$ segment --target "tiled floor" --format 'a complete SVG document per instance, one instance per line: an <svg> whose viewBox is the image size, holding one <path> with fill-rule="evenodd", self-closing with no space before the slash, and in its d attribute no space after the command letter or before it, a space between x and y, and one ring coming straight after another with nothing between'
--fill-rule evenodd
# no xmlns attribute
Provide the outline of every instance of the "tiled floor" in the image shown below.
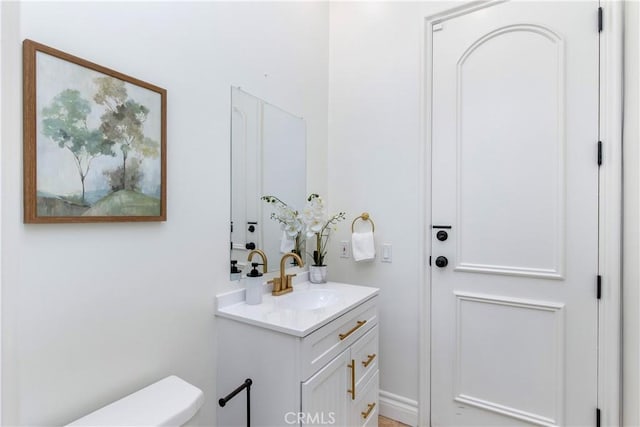
<svg viewBox="0 0 640 427"><path fill-rule="evenodd" d="M408 427L407 425L391 419L380 416L379 415L378 426L379 427Z"/></svg>

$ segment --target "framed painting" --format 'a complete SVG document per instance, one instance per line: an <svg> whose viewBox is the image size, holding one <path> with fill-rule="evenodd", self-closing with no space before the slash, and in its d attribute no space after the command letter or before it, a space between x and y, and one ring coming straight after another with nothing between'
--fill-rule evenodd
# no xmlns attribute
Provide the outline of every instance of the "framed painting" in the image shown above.
<svg viewBox="0 0 640 427"><path fill-rule="evenodd" d="M24 163L24 223L50 223L166 221L166 90L156 86L30 40L23 41Z"/></svg>

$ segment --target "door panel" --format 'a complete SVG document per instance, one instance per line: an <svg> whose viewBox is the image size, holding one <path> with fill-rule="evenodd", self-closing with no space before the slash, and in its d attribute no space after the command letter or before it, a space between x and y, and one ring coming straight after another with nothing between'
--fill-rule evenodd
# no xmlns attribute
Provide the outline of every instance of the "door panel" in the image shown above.
<svg viewBox="0 0 640 427"><path fill-rule="evenodd" d="M562 40L543 26L511 25L496 30L478 40L462 55L457 65L456 141L458 210L457 219L457 269L561 277L564 236L564 119L564 52ZM510 209L485 209L487 201ZM489 241L493 250L486 250Z"/></svg>
<svg viewBox="0 0 640 427"><path fill-rule="evenodd" d="M543 301L502 298L487 295L456 292L456 339L457 343L455 388L454 395L457 402L472 404L490 411L499 412L518 418L553 423L560 419L562 407L563 358L564 306Z"/></svg>
<svg viewBox="0 0 640 427"><path fill-rule="evenodd" d="M515 2L491 3L447 19L434 27L432 51L433 69L432 94L432 224L451 226L446 241L436 239L437 229L432 230L432 257L447 257L446 267L432 267L432 425L437 426L480 425L504 426L529 425L560 426L582 426L594 424L597 393L597 301L594 294L597 271L598 172L595 149L598 136L598 61L597 2Z"/></svg>
<svg viewBox="0 0 640 427"><path fill-rule="evenodd" d="M350 351L346 350L301 385L302 406L301 412L305 417L301 425L310 426L320 426L328 424L347 425L349 417L348 398L348 380L347 367L350 362Z"/></svg>

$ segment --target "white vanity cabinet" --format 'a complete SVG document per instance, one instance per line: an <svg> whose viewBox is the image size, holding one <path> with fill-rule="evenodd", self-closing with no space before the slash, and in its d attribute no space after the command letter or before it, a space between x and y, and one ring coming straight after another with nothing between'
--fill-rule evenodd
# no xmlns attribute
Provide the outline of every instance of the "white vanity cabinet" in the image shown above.
<svg viewBox="0 0 640 427"><path fill-rule="evenodd" d="M311 418L311 425L321 425L330 418L334 425L341 426L377 426L378 404L378 329L377 324L350 347L335 358L306 381L302 382L302 408L301 413Z"/></svg>
<svg viewBox="0 0 640 427"><path fill-rule="evenodd" d="M350 408L348 398L345 392L348 386L348 378L347 367L350 362L349 351L344 351L327 365L301 385L301 416L305 417L302 423L316 425L324 423L339 425L347 425L350 414Z"/></svg>
<svg viewBox="0 0 640 427"><path fill-rule="evenodd" d="M269 318L275 323L302 321L309 313L262 308L265 325L256 320L246 321L228 316L218 308L216 400L232 391L247 378L252 378L251 397L251 426L377 426L378 408L378 332L377 289L373 289L370 294L320 323L317 328L308 328L301 332L267 325ZM246 426L246 397L243 393L228 402L224 408L217 407L217 426Z"/></svg>

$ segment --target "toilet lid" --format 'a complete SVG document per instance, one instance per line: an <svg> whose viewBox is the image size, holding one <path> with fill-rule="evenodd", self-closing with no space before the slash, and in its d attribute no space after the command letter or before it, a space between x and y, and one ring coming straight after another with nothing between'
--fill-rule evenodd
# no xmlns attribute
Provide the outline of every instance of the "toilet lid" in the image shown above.
<svg viewBox="0 0 640 427"><path fill-rule="evenodd" d="M181 426L191 419L197 412L203 404L203 391L176 376L169 376L83 417L73 422L67 426L91 426L95 427L104 426Z"/></svg>

